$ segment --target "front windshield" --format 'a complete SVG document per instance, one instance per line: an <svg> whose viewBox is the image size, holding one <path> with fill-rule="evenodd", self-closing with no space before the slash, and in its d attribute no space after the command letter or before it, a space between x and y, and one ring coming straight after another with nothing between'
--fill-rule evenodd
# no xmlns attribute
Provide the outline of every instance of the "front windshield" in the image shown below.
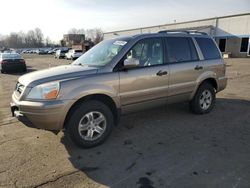
<svg viewBox="0 0 250 188"><path fill-rule="evenodd" d="M73 65L79 65L98 66L104 66L110 63L112 60L120 51L125 45L127 42L128 41L117 40L111 39L113 40L107 40L100 43L85 53L79 58L75 61L74 60Z"/></svg>

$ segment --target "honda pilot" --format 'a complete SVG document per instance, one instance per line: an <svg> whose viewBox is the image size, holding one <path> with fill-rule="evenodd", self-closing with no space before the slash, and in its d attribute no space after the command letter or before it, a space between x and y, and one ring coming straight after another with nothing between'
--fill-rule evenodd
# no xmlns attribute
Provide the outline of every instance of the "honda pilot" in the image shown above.
<svg viewBox="0 0 250 188"><path fill-rule="evenodd" d="M216 94L226 88L227 81L225 74L226 67L215 41L209 36L201 32L179 31L162 31L154 34L141 34L133 36L116 38L103 41L84 54L70 65L64 65L34 72L24 75L19 78L12 96L11 109L14 116L21 120L28 120L36 128L56 131L64 129L76 145L86 148L93 147L101 144L108 138L114 126L118 124L121 115L148 108L180 102L189 102L190 110L196 114L207 114L215 107Z"/></svg>

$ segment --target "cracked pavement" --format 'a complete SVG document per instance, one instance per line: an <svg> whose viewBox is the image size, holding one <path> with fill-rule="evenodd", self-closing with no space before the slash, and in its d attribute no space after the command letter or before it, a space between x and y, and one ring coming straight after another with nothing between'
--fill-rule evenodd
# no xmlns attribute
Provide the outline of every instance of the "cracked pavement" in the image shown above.
<svg viewBox="0 0 250 188"><path fill-rule="evenodd" d="M200 116L189 113L187 104L177 104L136 113L122 117L120 124L114 130L110 137L103 145L90 149L80 149L75 146L62 131L57 135L47 131L28 128L11 116L9 106L11 95L19 74L0 74L0 187L221 187L250 187L250 59L227 59L227 73L229 80L227 89L217 95L217 101L215 109L209 114ZM68 63L69 61L55 59L51 56L26 55L25 58L31 71Z"/></svg>

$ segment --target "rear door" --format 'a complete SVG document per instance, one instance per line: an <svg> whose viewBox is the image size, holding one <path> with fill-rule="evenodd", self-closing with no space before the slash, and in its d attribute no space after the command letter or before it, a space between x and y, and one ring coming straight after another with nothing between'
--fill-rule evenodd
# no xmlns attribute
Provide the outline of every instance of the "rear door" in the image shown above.
<svg viewBox="0 0 250 188"><path fill-rule="evenodd" d="M169 64L170 73L169 84L169 90L168 94L170 103L171 101L171 97L179 97L183 100L188 99L190 95L195 88L198 77L204 72L202 63L199 59L199 57L194 44L192 37L170 37L170 36L166 38L167 60Z"/></svg>

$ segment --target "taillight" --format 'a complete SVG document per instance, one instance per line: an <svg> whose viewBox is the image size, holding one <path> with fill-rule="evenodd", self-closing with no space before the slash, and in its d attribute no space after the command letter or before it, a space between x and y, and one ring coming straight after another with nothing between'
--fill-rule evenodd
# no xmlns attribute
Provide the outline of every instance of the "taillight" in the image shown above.
<svg viewBox="0 0 250 188"><path fill-rule="evenodd" d="M19 62L25 64L25 61L22 59L21 58Z"/></svg>
<svg viewBox="0 0 250 188"><path fill-rule="evenodd" d="M6 63L8 62L4 60L0 62L2 64Z"/></svg>

